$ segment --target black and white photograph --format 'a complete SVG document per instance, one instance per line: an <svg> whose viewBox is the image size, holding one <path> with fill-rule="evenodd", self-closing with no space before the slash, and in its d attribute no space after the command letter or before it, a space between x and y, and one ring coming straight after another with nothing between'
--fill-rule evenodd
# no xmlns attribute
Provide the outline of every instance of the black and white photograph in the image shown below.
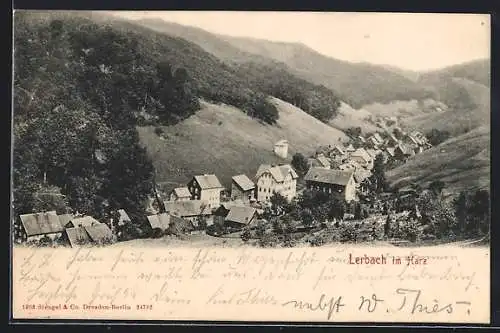
<svg viewBox="0 0 500 333"><path fill-rule="evenodd" d="M66 266L104 264L97 253L118 253L118 259L109 259L108 267L147 262L146 253L164 253L164 262L149 263L149 269L173 264L174 251L192 252L198 266L180 262L189 256L179 254L175 281L181 286L163 301L182 305L172 313L162 308L158 318L184 319L197 301L194 286L190 297L181 295L195 275L203 280L202 268L230 261L215 255L216 251L288 254L286 263L297 261L307 269L314 293L289 275L251 275L242 268L231 273L217 268L222 277L210 276L210 281L232 277L231 283L263 279L278 283L279 276L304 299L289 300L260 288L244 295L245 311L256 307L256 320L294 320L294 309L304 321L334 320L332 314L350 308L348 298L316 297L329 269L316 255L336 254L335 267L347 266L351 283L371 284L351 277L357 264L372 272L382 265L427 268L410 282L432 286L431 270L443 265L427 253L463 253L485 272L458 272L455 266L434 278L465 284L464 295L482 287L489 293L490 197L490 16L484 14L180 11L78 11L16 10L13 15L12 205L11 226L13 252L24 253L12 266L19 267L13 300L21 314L30 318L127 318L127 306L142 319L157 319L152 303L137 304L113 285L104 296L104 287L90 278L60 277L86 282L93 299L76 301L86 293L73 294L53 277L41 284L23 264L38 253L54 273L63 271L55 256L75 256ZM214 304L200 319L244 320L231 306L240 297L208 281L207 294L200 304ZM488 308L487 298L476 301L442 300L434 318L462 321ZM394 305L381 312L381 321L403 318L410 287L401 286L394 294ZM345 318L379 321L372 313L357 314L349 309ZM159 277L156 302L166 295L166 286ZM415 321L435 320L423 309ZM323 317L311 308L323 308L330 307ZM405 282L398 270L393 279ZM379 282L389 288L392 280ZM135 268L127 267L135 280ZM216 309L223 302L227 309Z"/></svg>

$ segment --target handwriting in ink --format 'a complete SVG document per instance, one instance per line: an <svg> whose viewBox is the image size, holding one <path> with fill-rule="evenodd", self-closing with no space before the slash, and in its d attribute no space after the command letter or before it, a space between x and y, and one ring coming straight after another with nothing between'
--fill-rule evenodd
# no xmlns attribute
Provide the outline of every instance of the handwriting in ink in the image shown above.
<svg viewBox="0 0 500 333"><path fill-rule="evenodd" d="M327 319L330 320L334 312L338 313L341 307L346 306L342 302L342 296L336 297L338 298L330 297L327 301L327 296L323 293L316 302L311 302L300 300L292 300L282 303L283 307L291 305L296 309L314 311L312 312L319 311L327 311Z"/></svg>

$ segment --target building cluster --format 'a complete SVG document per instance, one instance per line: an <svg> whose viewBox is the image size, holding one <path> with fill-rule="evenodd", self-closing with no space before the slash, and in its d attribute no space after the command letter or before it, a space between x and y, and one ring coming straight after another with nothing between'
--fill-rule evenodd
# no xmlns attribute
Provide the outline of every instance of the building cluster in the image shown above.
<svg viewBox="0 0 500 333"><path fill-rule="evenodd" d="M230 193L229 197L222 198L222 193L226 190L215 174L194 175L184 186L175 188L168 194L168 200L164 201L158 198L158 210L146 218L151 228L174 233L190 233L203 230L211 225L223 226L225 230L238 230L256 223L263 208L269 203L274 193L278 193L291 202L297 195L297 186L298 174L290 164L261 164L252 179L244 174L235 175L231 180ZM353 138L346 144L320 147L316 153L307 160L309 170L304 177L306 188L349 202L358 201L358 194L366 191L366 182L369 178L377 156L381 155L385 162L393 160L402 161L431 147L424 135L418 132L406 133L399 130L399 140L394 133L375 133L367 137L361 136ZM122 208L110 223L102 223L91 217L67 214L58 215L53 211L20 215L20 224L15 224L15 238L22 241L39 241L44 238L61 241L72 247L90 244L108 243L116 241L116 226L122 226L131 220ZM286 159L288 152L288 141L282 140L274 145L273 150L276 155Z"/></svg>
<svg viewBox="0 0 500 333"><path fill-rule="evenodd" d="M29 243L34 241L39 242L44 239L49 239L52 241L57 241L61 244L72 247L88 245L98 245L112 243L116 241L116 236L112 229L108 224L99 222L94 217L77 214L62 214L58 215L55 211L44 212L25 214L20 215L20 224L15 224L14 237L16 241ZM122 225L131 221L124 209L118 211L117 225Z"/></svg>

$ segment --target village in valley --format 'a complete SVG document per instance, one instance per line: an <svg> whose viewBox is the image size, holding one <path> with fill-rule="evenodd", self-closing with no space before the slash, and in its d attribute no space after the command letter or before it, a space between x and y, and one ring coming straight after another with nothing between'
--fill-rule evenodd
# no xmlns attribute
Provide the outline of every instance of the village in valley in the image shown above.
<svg viewBox="0 0 500 333"><path fill-rule="evenodd" d="M353 129L349 141L318 147L315 153L307 157L299 153L294 154L291 163L261 164L253 175L240 174L232 176L231 188L225 188L218 178L216 172L192 176L190 182L164 193L155 185L155 196L149 199L146 230L135 231L139 238L154 239L171 236L186 240L191 235L203 235L228 239L240 239L250 244L253 240L260 246L292 245L306 242L313 246L322 245L331 241L362 241L390 239L396 242L405 242L409 239L394 239L387 228L398 229L408 216L421 217L415 202L415 189L409 188L391 191L385 183L384 173L387 168L402 164L410 157L432 147L425 135L417 131L407 133L397 127L363 136L360 130ZM14 234L15 242L37 245L58 245L74 247L93 245L109 245L121 240L130 240L133 233L126 231L135 225L125 210L120 209L107 219L99 221L93 217L80 214L58 214L54 211L25 214L19 216L21 223L17 224ZM270 147L279 159L289 161L289 142L284 138ZM331 233L335 229L339 230L337 239Z"/></svg>
<svg viewBox="0 0 500 333"><path fill-rule="evenodd" d="M170 22L166 13L138 20L119 12L80 11L15 11L12 134L11 240L15 246L81 247L86 246L146 246L301 247L346 243L399 246L418 246L490 240L490 68L489 51L484 58L450 59L430 66L434 56L416 57L421 69L407 70L397 64L408 57L397 54L393 66L377 65L368 59L351 62L335 58L343 43L332 43L332 54L323 54L289 31L289 42L244 36L236 37L198 27ZM403 33L380 44L401 47Z"/></svg>

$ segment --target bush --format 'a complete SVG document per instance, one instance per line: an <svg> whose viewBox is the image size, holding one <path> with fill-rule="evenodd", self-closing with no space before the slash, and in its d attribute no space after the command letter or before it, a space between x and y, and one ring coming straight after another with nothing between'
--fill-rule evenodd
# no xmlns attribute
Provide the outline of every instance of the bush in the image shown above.
<svg viewBox="0 0 500 333"><path fill-rule="evenodd" d="M247 242L251 237L251 233L249 229L245 229L242 233L241 235L241 239L245 242Z"/></svg>
<svg viewBox="0 0 500 333"><path fill-rule="evenodd" d="M275 247L278 245L279 241L279 240L278 236L271 234L264 234L259 240L258 242L259 246L264 247Z"/></svg>
<svg viewBox="0 0 500 333"><path fill-rule="evenodd" d="M159 127L155 127L154 131L156 135L161 136L165 133L164 132L163 128Z"/></svg>
<svg viewBox="0 0 500 333"><path fill-rule="evenodd" d="M358 237L358 232L356 229L355 225L351 223L345 223L340 226L340 231L339 233L341 242L356 242Z"/></svg>
<svg viewBox="0 0 500 333"><path fill-rule="evenodd" d="M155 238L160 238L164 235L164 231L160 228L154 228L152 231L152 237Z"/></svg>

